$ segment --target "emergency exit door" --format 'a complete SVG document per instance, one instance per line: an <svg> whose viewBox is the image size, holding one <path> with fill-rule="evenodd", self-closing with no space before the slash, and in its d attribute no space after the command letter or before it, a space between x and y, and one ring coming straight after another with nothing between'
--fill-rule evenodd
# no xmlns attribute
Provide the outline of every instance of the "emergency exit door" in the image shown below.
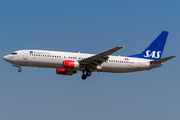
<svg viewBox="0 0 180 120"><path fill-rule="evenodd" d="M26 59L28 58L28 51L23 51L23 58Z"/></svg>

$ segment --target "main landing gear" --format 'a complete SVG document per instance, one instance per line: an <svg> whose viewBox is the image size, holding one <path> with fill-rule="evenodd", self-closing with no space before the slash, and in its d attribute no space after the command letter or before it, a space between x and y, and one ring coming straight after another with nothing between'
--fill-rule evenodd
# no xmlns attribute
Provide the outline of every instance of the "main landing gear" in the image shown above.
<svg viewBox="0 0 180 120"><path fill-rule="evenodd" d="M91 71L87 70L89 71L83 71L82 79L84 80L88 77L91 76L92 72L91 74ZM85 74L85 72L86 72L86 73Z"/></svg>

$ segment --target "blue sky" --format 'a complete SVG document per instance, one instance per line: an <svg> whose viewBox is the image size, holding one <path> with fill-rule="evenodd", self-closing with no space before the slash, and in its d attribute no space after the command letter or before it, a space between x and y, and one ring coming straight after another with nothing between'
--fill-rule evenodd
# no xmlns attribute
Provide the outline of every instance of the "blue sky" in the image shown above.
<svg viewBox="0 0 180 120"><path fill-rule="evenodd" d="M117 120L121 119L126 120L167 120L171 119L175 120L179 120L180 116L180 98L179 94L180 88L179 73L180 69L179 62L179 43L180 19L179 15L180 11L180 1L175 0L171 1L166 0L162 1L158 0L145 1L141 0L136 1L130 0L126 1L110 0L112 1L104 0L75 0L62 1L58 0L45 1L35 0L27 1L15 0L0 0L0 55L1 57L13 51L23 49L38 49L77 52L92 53L96 54L110 49L116 46L126 46L113 55L130 55L138 53L142 51L164 30L169 31L169 35L166 44L163 55L165 57L173 55L177 55L177 57L165 63L162 67L147 71L132 73L121 74L105 73L95 73L85 81L81 80L81 71L71 77L67 76L56 75L55 69L22 67L22 73L18 73L16 68L1 59L0 87L0 119L5 120L48 120L50 119L57 120L61 119L66 120L97 120L101 119L106 120Z"/></svg>

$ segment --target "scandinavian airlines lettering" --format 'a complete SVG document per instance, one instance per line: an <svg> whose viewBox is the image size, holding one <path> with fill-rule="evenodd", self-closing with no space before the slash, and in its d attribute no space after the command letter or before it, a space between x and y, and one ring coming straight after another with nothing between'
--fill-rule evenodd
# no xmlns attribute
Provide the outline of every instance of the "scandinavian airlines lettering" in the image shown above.
<svg viewBox="0 0 180 120"><path fill-rule="evenodd" d="M34 51L34 54L39 54L50 55L50 53L46 52L38 52ZM33 51L30 51L30 54L33 54Z"/></svg>
<svg viewBox="0 0 180 120"><path fill-rule="evenodd" d="M156 52L156 51L151 52L151 50L147 50L146 53L147 54L143 56L146 57L150 57L155 58L159 58L160 56L161 51Z"/></svg>

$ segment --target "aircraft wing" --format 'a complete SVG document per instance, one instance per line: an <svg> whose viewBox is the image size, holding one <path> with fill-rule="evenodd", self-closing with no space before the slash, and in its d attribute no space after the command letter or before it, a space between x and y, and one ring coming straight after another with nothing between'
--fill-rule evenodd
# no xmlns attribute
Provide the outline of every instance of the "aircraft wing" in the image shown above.
<svg viewBox="0 0 180 120"><path fill-rule="evenodd" d="M109 58L108 55L110 55L119 50L124 47L116 47L114 48L99 54L93 56L82 60L78 62L80 62L82 64L87 64L94 68L96 68L96 66L97 66L103 63L103 62L107 62L105 61Z"/></svg>

